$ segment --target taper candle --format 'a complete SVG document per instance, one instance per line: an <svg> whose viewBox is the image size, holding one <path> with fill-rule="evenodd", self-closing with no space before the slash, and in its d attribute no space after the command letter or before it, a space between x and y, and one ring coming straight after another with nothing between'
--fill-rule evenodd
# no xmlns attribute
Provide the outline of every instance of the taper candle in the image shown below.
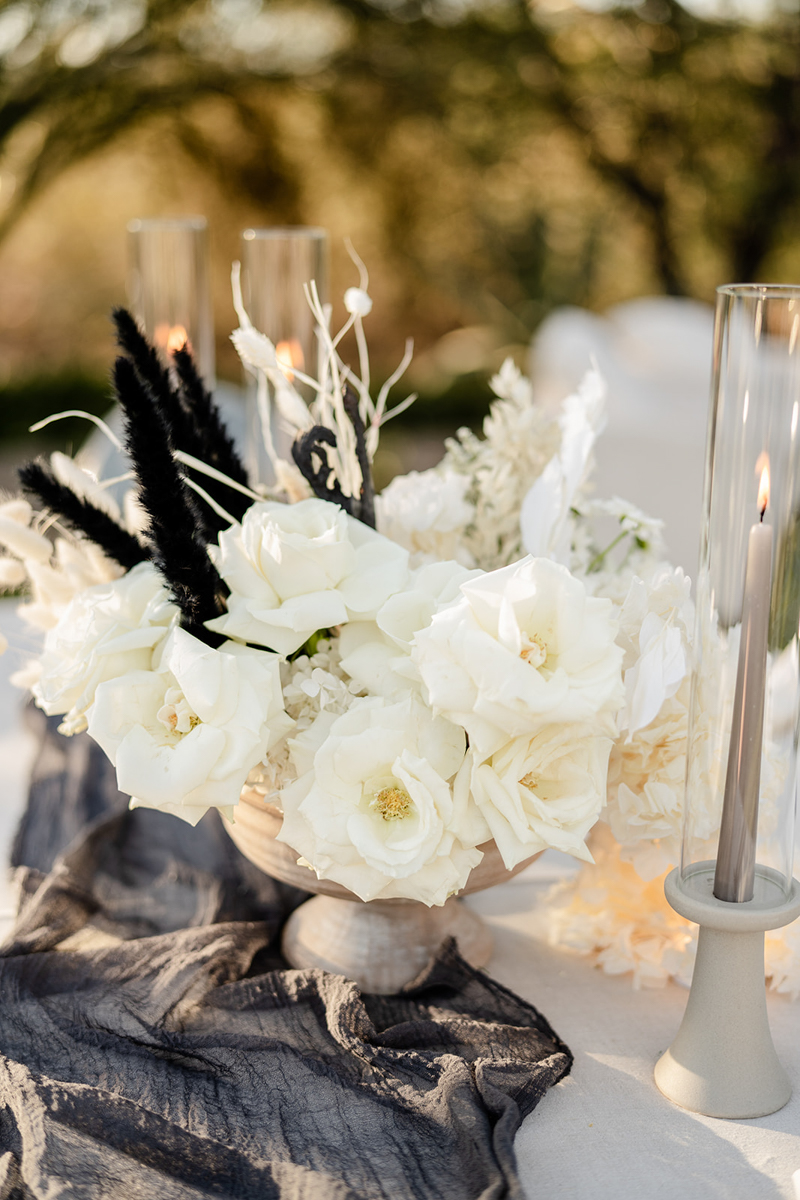
<svg viewBox="0 0 800 1200"><path fill-rule="evenodd" d="M769 501L769 463L765 453L758 463L762 466L758 497L760 520L751 527L748 542L738 665L724 799L713 894L717 899L730 902L750 901L753 896L766 680L773 541L772 529L762 521Z"/></svg>

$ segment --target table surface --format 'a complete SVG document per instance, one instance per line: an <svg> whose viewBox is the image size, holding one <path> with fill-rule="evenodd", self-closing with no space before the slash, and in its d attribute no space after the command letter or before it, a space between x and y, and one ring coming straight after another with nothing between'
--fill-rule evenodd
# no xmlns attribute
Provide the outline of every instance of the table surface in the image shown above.
<svg viewBox="0 0 800 1200"><path fill-rule="evenodd" d="M796 1089L791 1102L777 1114L756 1120L726 1121L686 1113L663 1098L653 1083L653 1066L678 1029L688 993L676 985L634 992L629 976L606 977L587 960L546 945L536 901L565 867L563 856L547 855L510 883L470 897L467 902L491 925L496 945L488 969L494 977L540 1009L576 1055L572 1075L552 1089L519 1130L516 1143L521 1177L530 1199L647 1200L679 1196L684 1200L747 1200L800 1199L793 1189L792 1174L800 1169L800 1003L769 994L768 1008L776 1049ZM12 647L0 661L0 764L4 785L4 802L0 810L0 855L7 861L14 829L25 802L26 783L36 744L21 722L21 697L7 682L23 656L13 647L35 643L16 616L14 601L1 600L0 626ZM0 875L0 934L10 925L13 909L13 887Z"/></svg>

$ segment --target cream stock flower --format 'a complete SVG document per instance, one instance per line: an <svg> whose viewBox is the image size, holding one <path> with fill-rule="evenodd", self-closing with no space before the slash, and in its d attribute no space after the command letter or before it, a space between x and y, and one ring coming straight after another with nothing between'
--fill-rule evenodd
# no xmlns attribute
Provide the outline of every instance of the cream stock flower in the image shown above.
<svg viewBox="0 0 800 1200"><path fill-rule="evenodd" d="M156 670L134 670L98 685L94 703L88 713L88 731L116 766L119 789L132 797L132 806L148 806L171 812L194 825L209 807L224 809L230 817L250 769L294 723L283 710L278 656L229 642L217 651L176 626L165 641Z"/></svg>
<svg viewBox="0 0 800 1200"><path fill-rule="evenodd" d="M284 655L295 652L313 633L355 619L370 620L387 597L406 584L408 553L327 501L310 498L289 506L274 502L253 503L241 523L221 532L214 562L231 590L227 614L206 623L208 627L231 637L266 646Z"/></svg>
<svg viewBox="0 0 800 1200"><path fill-rule="evenodd" d="M586 836L596 821L603 805L611 738L599 736L594 728L559 724L547 727L532 737L515 738L484 763L476 763L472 772L472 791L476 802L496 842L508 870L543 849L553 848L588 861L593 861L585 843Z"/></svg>
<svg viewBox="0 0 800 1200"><path fill-rule="evenodd" d="M527 558L461 585L462 596L434 616L429 627L416 635L412 655L427 690L432 708L465 727L478 758L487 758L513 737L531 736L547 725L563 722L588 724L619 709L623 696L620 668L622 652L614 643L616 628L610 601L589 597L583 584L565 568L549 560Z"/></svg>
<svg viewBox="0 0 800 1200"><path fill-rule="evenodd" d="M420 701L410 695L398 703L386 704L381 698L358 699L346 714L323 726L312 758L307 757L308 771L281 794L284 819L279 839L300 853L320 878L334 880L364 899L403 897L438 906L463 886L470 871L483 857L472 839L485 828L471 807L467 788L450 786L465 760L465 732L430 713ZM315 740L313 728L307 736L306 755Z"/></svg>
<svg viewBox="0 0 800 1200"><path fill-rule="evenodd" d="M86 728L86 710L93 703L97 686L104 681L138 670L148 670L151 666L154 648L164 639L178 618L178 609L170 600L161 576L150 563L140 563L118 579L79 590L64 609L57 623L46 635L40 675L32 689L36 702L48 715L67 714L61 728L62 732L74 733Z"/></svg>

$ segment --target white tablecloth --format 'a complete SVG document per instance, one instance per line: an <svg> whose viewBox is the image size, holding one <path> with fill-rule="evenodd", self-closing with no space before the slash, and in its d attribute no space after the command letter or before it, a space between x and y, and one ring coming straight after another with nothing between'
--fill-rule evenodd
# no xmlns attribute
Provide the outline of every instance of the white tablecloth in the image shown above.
<svg viewBox="0 0 800 1200"><path fill-rule="evenodd" d="M495 953L488 969L495 978L537 1006L576 1054L572 1076L555 1087L523 1125L516 1140L521 1174L530 1200L655 1200L680 1196L682 1200L765 1200L777 1197L795 1200L791 1177L800 1167L800 1004L770 995L769 1010L776 1047L797 1091L788 1106L774 1116L748 1121L724 1121L687 1114L664 1099L653 1084L652 1069L659 1054L669 1045L679 1025L688 992L676 986L654 991L633 992L629 977L606 977L584 960L546 946L533 911L537 897L564 865L561 856L546 856L513 882L471 897L468 903L490 923L495 937ZM36 745L22 724L20 697L6 681L22 656L12 648L0 662L0 767L4 784L0 809L0 855L7 861L13 832L25 801L26 780ZM10 600L0 601L0 628L17 647L23 634ZM10 924L12 891L4 879L0 891L0 932Z"/></svg>
<svg viewBox="0 0 800 1200"><path fill-rule="evenodd" d="M531 913L538 892L546 885L536 880L536 865L519 881L470 897L469 904L491 922L495 935L495 954L488 968L495 978L538 1007L576 1055L572 1075L555 1087L522 1126L516 1144L521 1174L531 1200L658 1200L662 1197L685 1200L754 1200L795 1199L791 1176L800 1166L800 1003L770 994L768 1008L776 1048L796 1091L791 1101L781 1112L757 1120L726 1121L685 1113L661 1096L653 1081L653 1066L677 1032L689 993L675 984L659 990L633 991L629 976L607 977L583 959L548 947L539 937Z"/></svg>

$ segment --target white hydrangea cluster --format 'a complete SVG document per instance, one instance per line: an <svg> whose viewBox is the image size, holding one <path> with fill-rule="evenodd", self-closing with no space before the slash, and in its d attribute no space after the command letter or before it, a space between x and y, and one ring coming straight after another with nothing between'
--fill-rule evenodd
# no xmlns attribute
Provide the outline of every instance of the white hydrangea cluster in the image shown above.
<svg viewBox="0 0 800 1200"><path fill-rule="evenodd" d="M292 729L270 751L269 756L251 769L247 779L247 786L263 795L267 801L280 804L280 792L297 778L290 742L309 729L323 713L330 717L341 716L350 709L356 697L366 695L366 690L342 670L339 637L319 638L312 653L301 653L292 660L281 663L281 679L284 707L294 723Z"/></svg>

